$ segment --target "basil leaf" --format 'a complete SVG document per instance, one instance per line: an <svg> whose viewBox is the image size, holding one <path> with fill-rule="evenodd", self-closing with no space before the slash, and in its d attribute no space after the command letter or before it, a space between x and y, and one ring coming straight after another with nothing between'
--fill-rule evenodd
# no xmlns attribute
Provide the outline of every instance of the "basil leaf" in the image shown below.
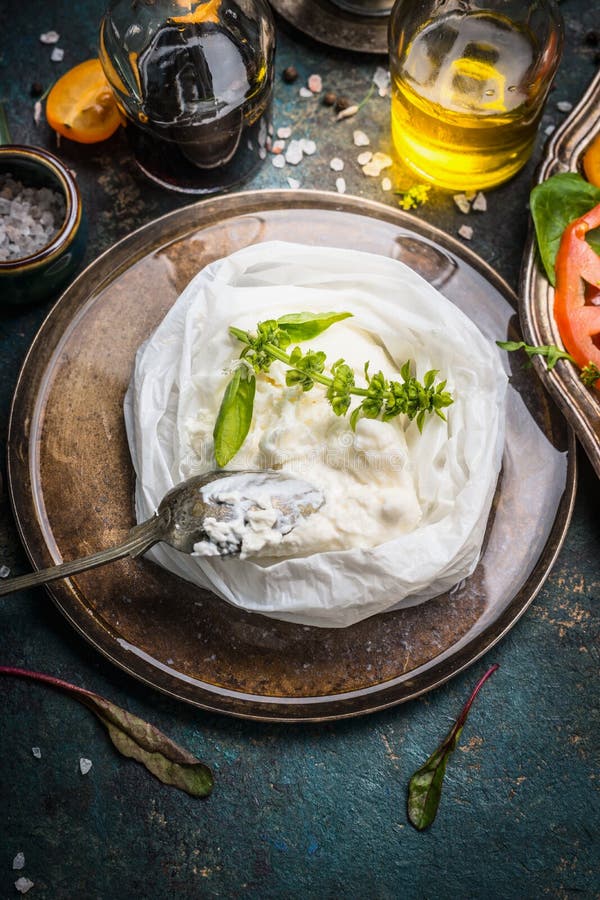
<svg viewBox="0 0 600 900"><path fill-rule="evenodd" d="M214 443L214 455L218 466L223 467L235 456L243 444L251 425L256 382L254 374L244 365L237 368L225 391L215 425L213 433Z"/></svg>
<svg viewBox="0 0 600 900"><path fill-rule="evenodd" d="M407 809L409 821L418 830L423 830L432 824L436 816L441 797L442 787L448 759L457 746L471 707L484 682L500 667L496 663L483 676L474 689L455 724L443 742L409 780Z"/></svg>
<svg viewBox="0 0 600 900"><path fill-rule="evenodd" d="M592 185L576 173L562 173L552 177L532 190L530 198L531 213L533 218L540 255L550 284L555 285L555 262L563 232L569 223L582 216L600 202L600 189ZM600 240L595 234L592 243L596 252L600 251Z"/></svg>
<svg viewBox="0 0 600 900"><path fill-rule="evenodd" d="M110 739L119 752L141 763L164 784L174 786L195 797L204 797L211 793L213 786L213 776L211 770L189 752L174 742L156 727L99 695L49 675L11 667L0 667L0 674L22 677L48 684L68 694L91 710L107 729Z"/></svg>
<svg viewBox="0 0 600 900"><path fill-rule="evenodd" d="M335 323L352 316L354 314L346 312L340 313L331 312L321 313L302 312L285 315L277 320L278 326L285 331L293 342L309 340L319 335Z"/></svg>

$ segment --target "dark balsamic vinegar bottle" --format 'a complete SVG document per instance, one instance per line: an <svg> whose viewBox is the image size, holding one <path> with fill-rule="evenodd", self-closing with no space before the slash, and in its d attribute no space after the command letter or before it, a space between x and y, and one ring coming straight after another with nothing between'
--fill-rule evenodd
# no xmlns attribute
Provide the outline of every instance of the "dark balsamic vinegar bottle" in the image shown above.
<svg viewBox="0 0 600 900"><path fill-rule="evenodd" d="M266 156L266 145L270 122L273 79L274 23L266 0L113 0L100 25L100 58L126 124L126 131L139 168L154 181L170 189L193 194L206 194L230 189L248 177Z"/></svg>

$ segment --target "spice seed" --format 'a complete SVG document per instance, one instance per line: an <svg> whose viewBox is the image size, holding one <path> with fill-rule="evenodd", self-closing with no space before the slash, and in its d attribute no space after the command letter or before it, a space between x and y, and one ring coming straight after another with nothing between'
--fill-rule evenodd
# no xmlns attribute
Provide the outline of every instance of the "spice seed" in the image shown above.
<svg viewBox="0 0 600 900"><path fill-rule="evenodd" d="M351 106L351 102L346 96L336 97L335 104L335 110L338 112L346 109Z"/></svg>
<svg viewBox="0 0 600 900"><path fill-rule="evenodd" d="M284 82L289 83L294 83L298 77L298 71L294 66L290 66L283 70L282 75Z"/></svg>
<svg viewBox="0 0 600 900"><path fill-rule="evenodd" d="M330 107L335 105L337 100L337 95L332 92L326 92L323 97L322 100L323 105Z"/></svg>

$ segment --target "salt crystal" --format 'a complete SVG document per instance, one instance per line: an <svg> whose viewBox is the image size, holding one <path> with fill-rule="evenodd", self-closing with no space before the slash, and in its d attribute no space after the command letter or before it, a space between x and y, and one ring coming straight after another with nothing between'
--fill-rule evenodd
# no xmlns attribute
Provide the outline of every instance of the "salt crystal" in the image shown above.
<svg viewBox="0 0 600 900"><path fill-rule="evenodd" d="M379 96L383 97L387 95L391 81L390 71L382 67L377 67L372 79L373 82L378 89Z"/></svg>
<svg viewBox="0 0 600 900"><path fill-rule="evenodd" d="M41 750L39 747L32 747L32 753L35 758L40 759L42 755Z"/></svg>
<svg viewBox="0 0 600 900"><path fill-rule="evenodd" d="M368 163L364 165L362 170L364 174L370 177L378 177L381 173L382 170L392 165L393 161L388 155L380 152L376 152Z"/></svg>
<svg viewBox="0 0 600 900"><path fill-rule="evenodd" d="M64 50L58 47L54 47L51 54L50 58L52 62L59 62L63 61L64 57Z"/></svg>
<svg viewBox="0 0 600 900"><path fill-rule="evenodd" d="M81 774L85 775L89 772L92 767L92 761L86 758L80 758L79 762Z"/></svg>
<svg viewBox="0 0 600 900"><path fill-rule="evenodd" d="M285 147L285 140L276 140L272 142L271 151L272 153L277 154L281 153Z"/></svg>
<svg viewBox="0 0 600 900"><path fill-rule="evenodd" d="M301 162L303 155L303 150L301 142L298 140L291 140L285 154L285 161L292 165L297 165Z"/></svg>
<svg viewBox="0 0 600 900"><path fill-rule="evenodd" d="M466 240L471 240L473 235L473 228L467 225L462 225L458 230L458 234Z"/></svg>
<svg viewBox="0 0 600 900"><path fill-rule="evenodd" d="M340 121L354 116L358 111L359 108L358 105L353 105L342 110L338 113L336 117L336 121Z"/></svg>
<svg viewBox="0 0 600 900"><path fill-rule="evenodd" d="M343 194L346 192L346 183L344 178L339 176L336 180L336 188L338 192L338 193Z"/></svg>
<svg viewBox="0 0 600 900"><path fill-rule="evenodd" d="M42 104L40 100L37 100L34 104L34 110L33 115L34 123L38 126L41 120L42 110Z"/></svg>
<svg viewBox="0 0 600 900"><path fill-rule="evenodd" d="M487 211L487 200L485 196L482 192L478 192L473 202L472 207L473 211L483 212Z"/></svg>
<svg viewBox="0 0 600 900"><path fill-rule="evenodd" d="M359 165L363 166L370 162L373 157L373 153L370 151L365 151L360 154L357 158Z"/></svg>
<svg viewBox="0 0 600 900"><path fill-rule="evenodd" d="M285 140L291 137L292 131L291 127L287 126L285 127L281 127L277 129L277 137Z"/></svg>
<svg viewBox="0 0 600 900"><path fill-rule="evenodd" d="M471 208L471 204L467 197L465 193L460 193L452 196L456 205L462 213L469 213Z"/></svg>
<svg viewBox="0 0 600 900"><path fill-rule="evenodd" d="M392 182L390 178L386 177L384 178L383 178L381 183L381 187L383 191L387 192L391 191L392 187Z"/></svg>
<svg viewBox="0 0 600 900"><path fill-rule="evenodd" d="M20 877L15 883L15 887L20 893L25 894L34 886L34 882L29 879L24 877Z"/></svg>
<svg viewBox="0 0 600 900"><path fill-rule="evenodd" d="M370 144L370 140L366 133L356 129L353 133L353 138L355 146L367 146Z"/></svg>
<svg viewBox="0 0 600 900"><path fill-rule="evenodd" d="M54 30L49 31L41 34L39 38L41 43L49 45L56 44L61 36Z"/></svg>
<svg viewBox="0 0 600 900"><path fill-rule="evenodd" d="M381 152L376 152L373 157L373 162L376 162L383 169L392 166L393 162L392 158L388 155Z"/></svg>
<svg viewBox="0 0 600 900"><path fill-rule="evenodd" d="M315 153L317 148L316 144L313 140L305 139L301 139L300 144L304 154L310 156L311 156Z"/></svg>
<svg viewBox="0 0 600 900"><path fill-rule="evenodd" d="M556 129L556 125L552 124L550 124L544 129L544 134L547 136L551 135Z"/></svg>
<svg viewBox="0 0 600 900"><path fill-rule="evenodd" d="M261 160L262 160L266 159L267 155L267 151L265 147L259 147L258 150L258 155Z"/></svg>
<svg viewBox="0 0 600 900"><path fill-rule="evenodd" d="M322 79L320 75L316 74L312 74L308 79L307 83L309 90L313 93L320 93L323 87L322 83Z"/></svg>
<svg viewBox="0 0 600 900"><path fill-rule="evenodd" d="M290 189L295 190L299 189L300 185L300 181L294 178L288 176L287 181L290 188Z"/></svg>
<svg viewBox="0 0 600 900"><path fill-rule="evenodd" d="M10 575L10 571L11 571L9 567L5 565L1 565L0 568L0 578L6 578Z"/></svg>
<svg viewBox="0 0 600 900"><path fill-rule="evenodd" d="M285 165L285 157L282 155L276 155L271 158L272 165L276 168L283 168Z"/></svg>
<svg viewBox="0 0 600 900"><path fill-rule="evenodd" d="M570 112L573 108L573 104L568 101L561 101L556 104L557 109L561 112L565 113Z"/></svg>
<svg viewBox="0 0 600 900"><path fill-rule="evenodd" d="M344 168L344 163L342 159L337 157L333 157L330 161L329 165L332 170L337 172L341 172Z"/></svg>
<svg viewBox="0 0 600 900"><path fill-rule="evenodd" d="M377 177L381 174L381 170L378 164L372 162L372 161L363 166L362 170L365 175L369 177Z"/></svg>
<svg viewBox="0 0 600 900"><path fill-rule="evenodd" d="M274 133L274 127L272 123L269 123L268 127L267 128L268 135L272 136Z"/></svg>
<svg viewBox="0 0 600 900"><path fill-rule="evenodd" d="M19 870L23 868L25 864L25 857L23 852L18 852L14 858L12 866L13 870Z"/></svg>
<svg viewBox="0 0 600 900"><path fill-rule="evenodd" d="M308 88L303 86L299 90L299 96L303 98L309 98L313 97L313 92Z"/></svg>

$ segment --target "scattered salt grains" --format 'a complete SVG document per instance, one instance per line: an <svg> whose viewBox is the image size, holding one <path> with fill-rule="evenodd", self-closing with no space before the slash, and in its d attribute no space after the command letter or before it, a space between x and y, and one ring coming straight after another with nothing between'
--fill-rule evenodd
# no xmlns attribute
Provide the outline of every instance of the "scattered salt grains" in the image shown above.
<svg viewBox="0 0 600 900"><path fill-rule="evenodd" d="M34 882L29 879L24 877L20 877L14 882L16 890L22 894L26 893L34 886Z"/></svg>
<svg viewBox="0 0 600 900"><path fill-rule="evenodd" d="M34 122L36 126L40 124L42 113L42 104L40 100L37 100L34 104L33 116Z"/></svg>
<svg viewBox="0 0 600 900"><path fill-rule="evenodd" d="M33 747L31 748L32 752L32 755L37 759L41 759L42 755L41 750L41 748L37 747Z"/></svg>
<svg viewBox="0 0 600 900"><path fill-rule="evenodd" d="M365 175L371 177L378 177L385 168L390 167L393 163L392 159L386 154L380 152L376 152L368 163L363 166L362 170Z"/></svg>
<svg viewBox="0 0 600 900"><path fill-rule="evenodd" d="M384 192L388 192L391 191L392 187L392 182L390 178L386 177L382 179L381 183L381 187Z"/></svg>
<svg viewBox="0 0 600 900"><path fill-rule="evenodd" d="M556 105L557 109L561 112L565 113L570 112L573 108L573 104L568 101L559 101Z"/></svg>
<svg viewBox="0 0 600 900"><path fill-rule="evenodd" d="M299 96L306 99L314 96L312 91L308 88L303 86L299 90Z"/></svg>
<svg viewBox="0 0 600 900"><path fill-rule="evenodd" d="M485 196L482 192L478 192L472 204L472 210L479 212L483 212L487 211L487 200Z"/></svg>
<svg viewBox="0 0 600 900"><path fill-rule="evenodd" d="M459 235L466 240L471 240L473 235L473 228L467 225L462 225L458 230Z"/></svg>
<svg viewBox="0 0 600 900"><path fill-rule="evenodd" d="M54 47L51 54L50 58L52 62L62 62L64 58L64 50L58 47Z"/></svg>
<svg viewBox="0 0 600 900"><path fill-rule="evenodd" d="M372 81L378 89L378 96L385 97L388 93L391 82L390 72L386 69L382 67L377 67L373 76Z"/></svg>
<svg viewBox="0 0 600 900"><path fill-rule="evenodd" d="M343 171L344 167L344 163L342 159L338 157L335 157L330 160L329 166L332 171L339 172Z"/></svg>
<svg viewBox="0 0 600 900"><path fill-rule="evenodd" d="M286 163L285 157L282 154L273 156L271 160L272 164L276 168L283 168Z"/></svg>
<svg viewBox="0 0 600 900"><path fill-rule="evenodd" d="M312 74L308 79L307 84L310 91L315 94L321 92L323 88L322 79L320 75L316 74Z"/></svg>
<svg viewBox="0 0 600 900"><path fill-rule="evenodd" d="M86 758L80 758L79 763L81 775L85 775L89 772L92 767L92 761Z"/></svg>
<svg viewBox="0 0 600 900"><path fill-rule="evenodd" d="M303 157L303 149L301 141L297 140L291 140L285 153L285 161L291 165L298 165L301 161Z"/></svg>
<svg viewBox="0 0 600 900"><path fill-rule="evenodd" d="M288 176L287 181L289 186L291 190L296 190L300 188L300 181L294 178Z"/></svg>
<svg viewBox="0 0 600 900"><path fill-rule="evenodd" d="M13 870L19 870L24 868L25 862L25 857L23 852L18 852L13 860L12 866Z"/></svg>
<svg viewBox="0 0 600 900"><path fill-rule="evenodd" d="M360 166L364 166L370 162L373 157L373 153L370 151L365 151L358 155L357 160Z"/></svg>
<svg viewBox="0 0 600 900"><path fill-rule="evenodd" d="M55 30L51 30L42 34L38 37L41 43L49 45L56 44L60 38L60 36Z"/></svg>
<svg viewBox="0 0 600 900"><path fill-rule="evenodd" d="M549 124L544 130L544 134L547 136L551 135L556 129L556 125L552 124Z"/></svg>
<svg viewBox="0 0 600 900"><path fill-rule="evenodd" d="M366 133L360 130L355 130L353 133L353 138L355 146L359 147L366 146L370 145L370 140Z"/></svg>
<svg viewBox="0 0 600 900"><path fill-rule="evenodd" d="M66 212L64 198L60 193L45 187L38 188L25 186L10 175L0 175L0 260L4 261L24 258L33 254L49 244L64 220Z"/></svg>
<svg viewBox="0 0 600 900"><path fill-rule="evenodd" d="M471 207L471 202L467 197L465 193L460 193L453 196L454 202L458 208L462 213L469 214Z"/></svg>
<svg viewBox="0 0 600 900"><path fill-rule="evenodd" d="M305 155L311 156L315 154L317 149L316 143L312 140L306 139L301 139L300 143L302 150Z"/></svg>
<svg viewBox="0 0 600 900"><path fill-rule="evenodd" d="M10 571L11 571L9 567L5 565L1 565L0 568L0 578L6 578L10 575Z"/></svg>
<svg viewBox="0 0 600 900"><path fill-rule="evenodd" d="M284 127L279 127L277 130L277 138L284 140L290 139L292 132L292 127L286 126Z"/></svg>
<svg viewBox="0 0 600 900"><path fill-rule="evenodd" d="M342 177L338 177L335 182L338 193L343 194L346 192L346 180Z"/></svg>

